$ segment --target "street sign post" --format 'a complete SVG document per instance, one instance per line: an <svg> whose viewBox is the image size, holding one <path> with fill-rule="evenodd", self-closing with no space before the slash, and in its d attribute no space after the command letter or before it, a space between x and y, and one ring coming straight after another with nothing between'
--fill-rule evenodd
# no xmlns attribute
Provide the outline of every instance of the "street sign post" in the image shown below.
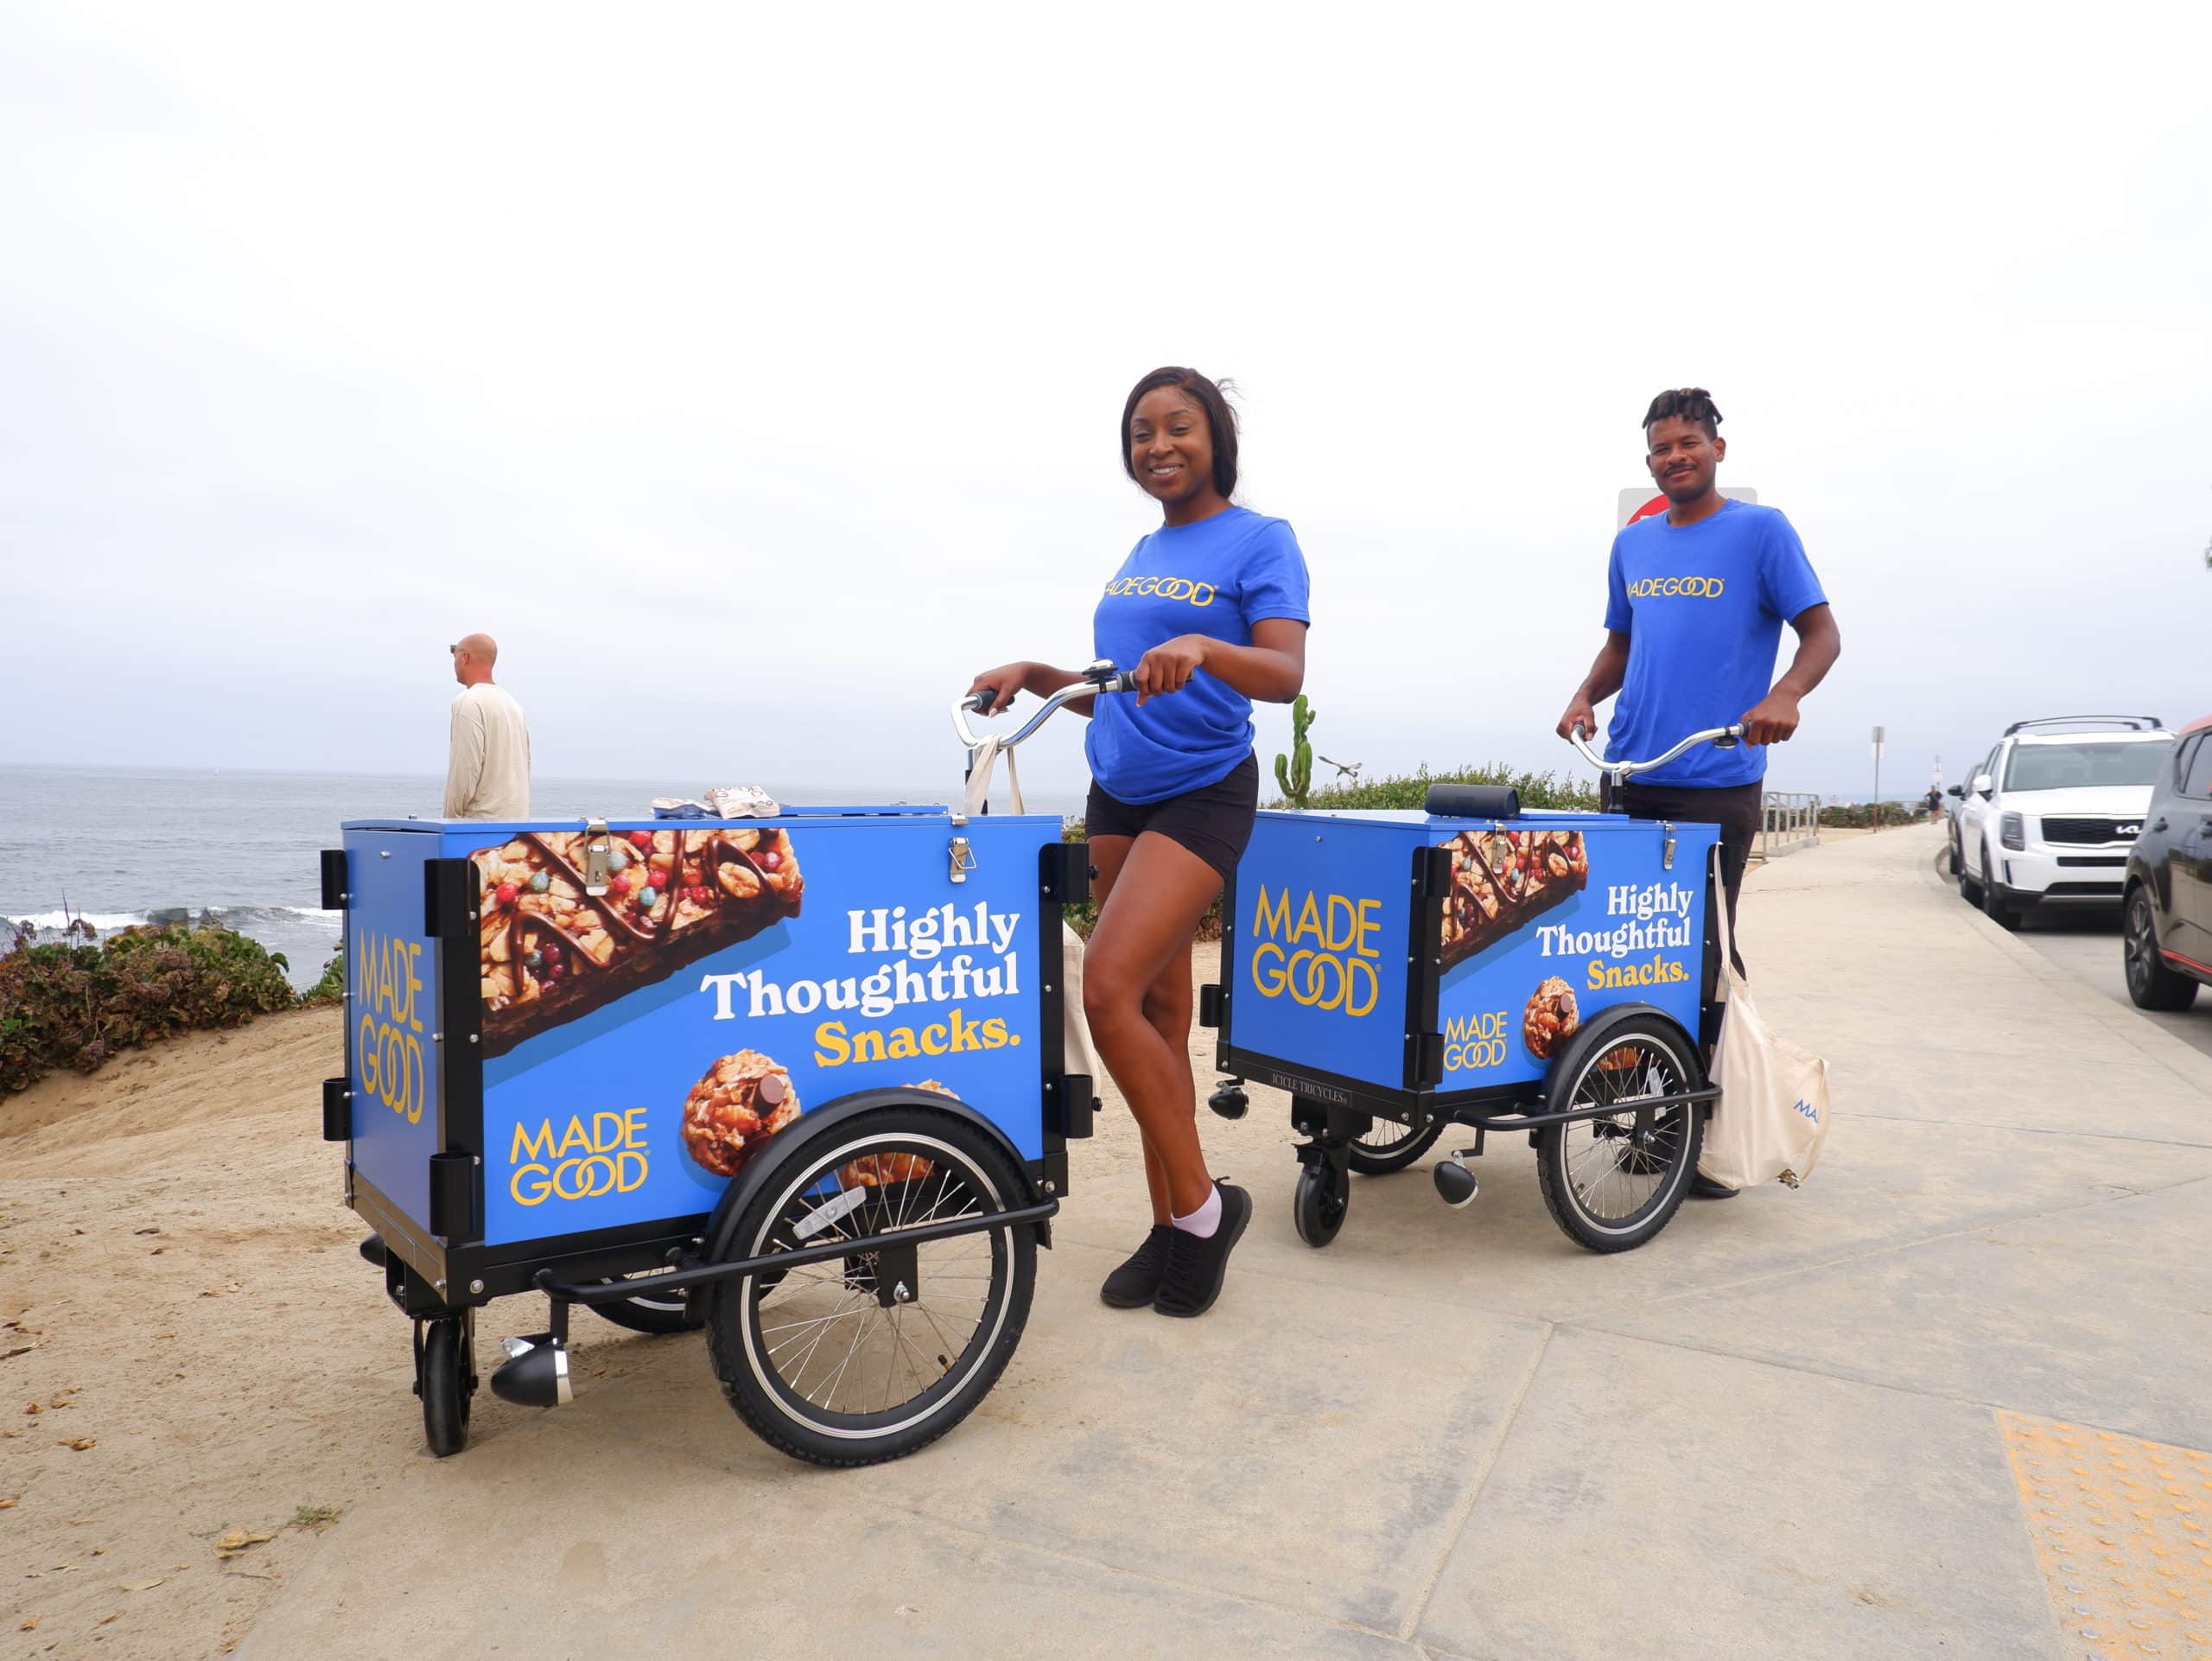
<svg viewBox="0 0 2212 1661"><path fill-rule="evenodd" d="M1879 830L1882 805L1879 789L1879 767L1885 737L1885 727L1876 724L1872 729L1872 745L1874 782L1872 826L1876 832Z"/></svg>

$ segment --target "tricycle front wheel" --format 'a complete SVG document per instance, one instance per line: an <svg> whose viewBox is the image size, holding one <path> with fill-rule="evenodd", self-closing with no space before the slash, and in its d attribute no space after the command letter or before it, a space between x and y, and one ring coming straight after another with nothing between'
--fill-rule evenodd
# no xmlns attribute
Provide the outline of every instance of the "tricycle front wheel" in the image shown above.
<svg viewBox="0 0 2212 1661"><path fill-rule="evenodd" d="M785 1453L819 1464L851 1467L911 1454L954 1428L990 1391L1016 1347L1030 1308L1035 1274L1034 1225L992 1227L909 1244L899 1235L925 1225L1004 1212L1029 1203L1027 1181L1008 1154L984 1131L960 1117L900 1105L828 1126L747 1205L734 1231L734 1249L747 1257L848 1242L843 1257L716 1283L708 1314L709 1351L734 1409L760 1437Z"/></svg>
<svg viewBox="0 0 2212 1661"><path fill-rule="evenodd" d="M1670 1026L1630 1019L1586 1054L1554 1104L1562 1109L1605 1108L1611 1111L1588 1119L1547 1127L1538 1135L1538 1180L1546 1205L1560 1227L1579 1244L1601 1254L1643 1245L1667 1225L1684 1199L1701 1146L1705 1114L1696 1104L1638 1111L1637 1100L1680 1096L1703 1088L1704 1074L1694 1048Z"/></svg>

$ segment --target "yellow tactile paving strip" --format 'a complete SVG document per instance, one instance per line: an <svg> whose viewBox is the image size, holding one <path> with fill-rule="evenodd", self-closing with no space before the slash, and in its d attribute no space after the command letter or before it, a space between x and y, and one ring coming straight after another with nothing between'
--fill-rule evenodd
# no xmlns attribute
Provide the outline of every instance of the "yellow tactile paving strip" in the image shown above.
<svg viewBox="0 0 2212 1661"><path fill-rule="evenodd" d="M1996 1416L2008 1448L2027 1518L2063 1638L2063 1652L2087 1661L2212 1661L2212 1454L1999 1410Z"/></svg>

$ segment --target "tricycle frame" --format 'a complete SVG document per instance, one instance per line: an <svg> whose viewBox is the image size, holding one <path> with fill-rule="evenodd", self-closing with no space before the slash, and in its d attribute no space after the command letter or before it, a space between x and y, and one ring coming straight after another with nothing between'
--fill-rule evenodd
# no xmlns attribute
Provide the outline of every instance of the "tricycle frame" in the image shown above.
<svg viewBox="0 0 2212 1661"><path fill-rule="evenodd" d="M436 1155L432 1155L429 1230L347 1161L344 1200L377 1232L391 1300L417 1321L455 1314L503 1296L544 1290L557 1301L608 1301L706 1283L758 1270L759 1264L701 1263L714 1214L709 1212L494 1244L484 1243L481 1002L477 994L475 881L469 858L425 861L425 931L439 958L441 996L432 1041L438 1071ZM962 1220L949 1233L1029 1225L1046 1226L1069 1183L1067 1139L1089 1135L1091 1081L1064 1072L1062 934L1056 926L1039 928L1039 1085L1044 1104L1041 1157L1019 1160L1030 1190L1028 1205ZM1088 890L1084 845L1053 843L1039 850L1039 895L1046 915ZM349 1082L341 1078L325 1081L323 1124L326 1140L351 1140ZM332 850L323 861L323 905L345 913L347 898L346 856ZM654 1270L651 1282L621 1280Z"/></svg>
<svg viewBox="0 0 2212 1661"><path fill-rule="evenodd" d="M1449 881L1448 860L1440 848L1414 850L1411 878L1414 897L1407 945L1406 1083L1395 1089L1234 1047L1229 1041L1236 990L1226 967L1233 962L1238 914L1235 878L1224 886L1221 981L1202 990L1200 1024L1218 1029L1215 1059L1219 1071L1286 1091L1299 1103L1344 1116L1389 1119L1418 1132L1438 1120L1484 1130L1529 1130L1611 1116L1618 1109L1549 1110L1542 1080L1440 1091L1442 1034L1436 1029L1443 963L1439 948L1443 901ZM1717 906L1725 902L1710 862L1706 871L1700 1032L1689 1036L1708 1047L1717 1039L1722 1005L1715 1001L1721 947ZM1655 1100L1655 1107L1713 1102L1719 1091L1711 1088Z"/></svg>

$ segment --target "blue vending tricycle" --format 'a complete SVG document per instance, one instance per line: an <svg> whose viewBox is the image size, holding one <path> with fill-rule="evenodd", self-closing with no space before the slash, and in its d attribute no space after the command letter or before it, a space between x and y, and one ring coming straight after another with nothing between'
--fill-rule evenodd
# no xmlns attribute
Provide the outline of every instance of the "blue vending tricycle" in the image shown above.
<svg viewBox="0 0 2212 1661"><path fill-rule="evenodd" d="M570 1398L567 1316L575 1303L647 1333L704 1327L711 1365L738 1415L775 1448L823 1465L861 1465L909 1453L956 1425L994 1384L1020 1337L1049 1222L1067 1187L1066 1139L1090 1133L1092 1081L1064 1069L1060 907L1088 892L1084 847L1063 843L1056 815L975 818L937 806L789 807L772 818L551 822L354 821L322 859L324 903L345 917L346 1072L323 1086L324 1136L346 1143L346 1200L376 1231L362 1246L415 1330L416 1384L430 1449L442 1457L463 1446L477 1375L475 1314L493 1298L542 1291L551 1301L547 1331L510 1340L490 1386L505 1398L547 1407ZM1057 702L1113 685L1112 669Z"/></svg>
<svg viewBox="0 0 2212 1661"><path fill-rule="evenodd" d="M1299 1235L1317 1248L1334 1239L1350 1207L1350 1174L1401 1171L1427 1153L1450 1123L1471 1127L1474 1142L1435 1168L1439 1192L1454 1206L1472 1201L1478 1183L1465 1164L1495 1131L1526 1132L1538 1152L1539 1184L1550 1212L1572 1239L1597 1252L1640 1246L1667 1225L1688 1188L1715 1090L1707 1085L1701 1047L1718 1028L1713 825L1636 821L1615 813L1524 812L1511 789L1438 785L1421 811L1262 811L1225 901L1221 983L1201 990L1201 1022L1219 1028L1217 1064L1230 1077L1211 1098L1217 1113L1242 1117L1249 1079L1289 1091L1302 1144L1294 1208ZM1701 732L1649 762L1606 764L1575 734L1581 754L1618 781L1664 763L1700 742L1733 746L1740 729Z"/></svg>

